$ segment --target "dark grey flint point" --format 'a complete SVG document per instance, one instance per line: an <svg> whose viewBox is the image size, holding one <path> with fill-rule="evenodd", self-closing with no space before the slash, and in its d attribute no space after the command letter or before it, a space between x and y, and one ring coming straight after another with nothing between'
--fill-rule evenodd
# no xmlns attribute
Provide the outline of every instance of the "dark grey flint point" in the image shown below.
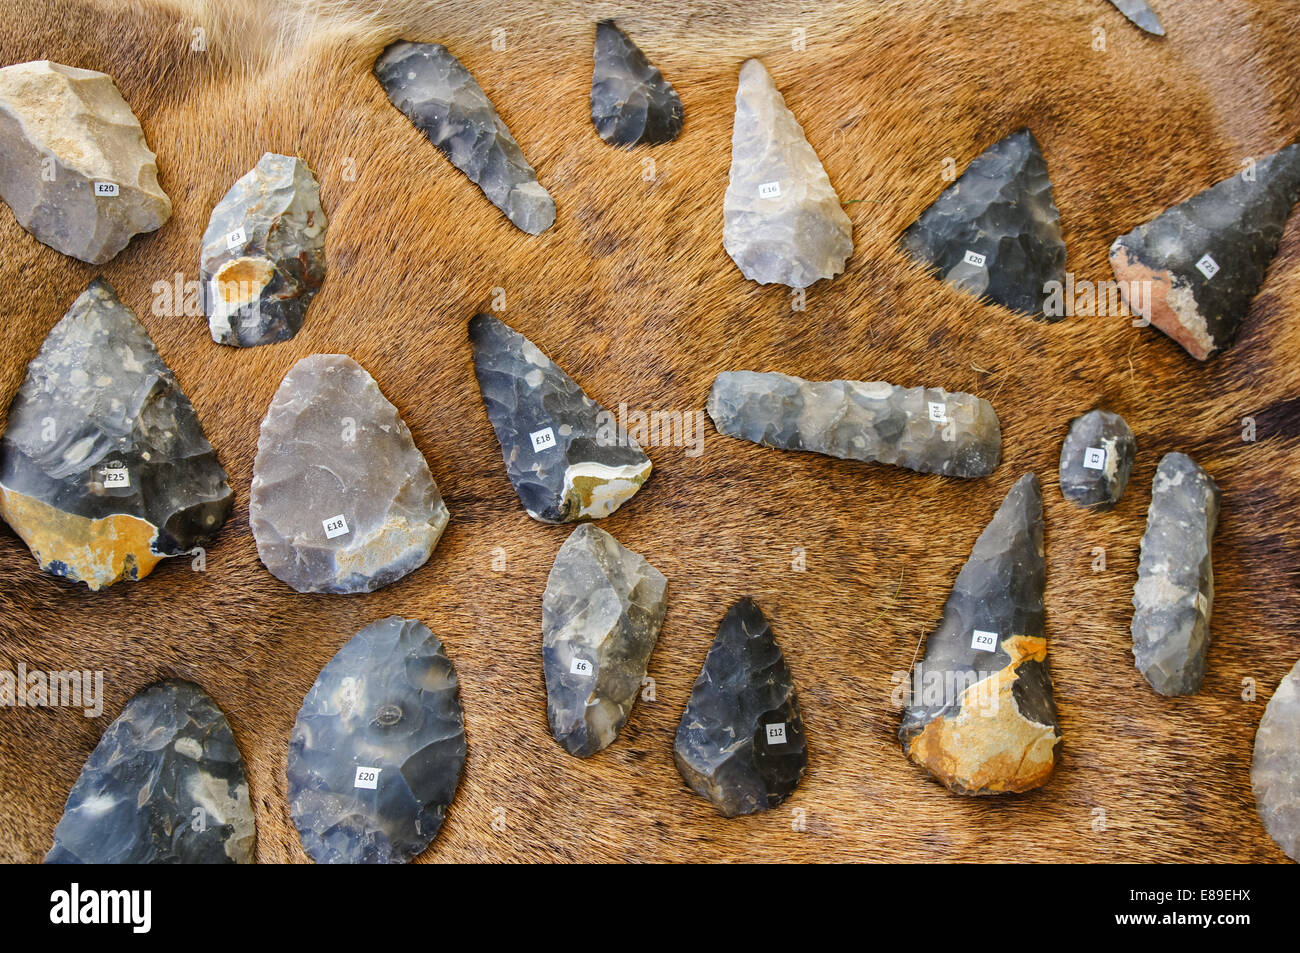
<svg viewBox="0 0 1300 953"><path fill-rule="evenodd" d="M878 381L808 381L785 374L738 371L717 374L709 395L706 409L720 433L772 447L815 452L846 459L886 463L918 471L961 477L982 477L992 472L999 462L1001 447L1000 423L990 403L972 395L935 388L905 388Z"/></svg>
<svg viewBox="0 0 1300 953"><path fill-rule="evenodd" d="M1200 466L1183 453L1168 453L1161 460L1154 479L1146 529L1142 539L1137 581L1132 599L1135 611L1131 625L1136 666L1158 693L1171 696L1194 694L1201 688L1211 634L1210 624L1214 593L1210 543L1217 524L1221 495L1218 486Z"/></svg>
<svg viewBox="0 0 1300 953"><path fill-rule="evenodd" d="M558 523L607 517L634 494L650 475L651 461L608 411L585 394L581 387L530 341L489 314L478 314L468 323L474 366L486 411L497 436L509 477L528 514L541 522Z"/></svg>
<svg viewBox="0 0 1300 953"><path fill-rule="evenodd" d="M214 341L243 348L291 339L301 327L307 309L326 276L325 237L327 221L319 200L319 186L305 161L293 157L266 152L251 171L239 179L215 207L203 237L200 275L204 309Z"/></svg>
<svg viewBox="0 0 1300 953"><path fill-rule="evenodd" d="M617 146L664 143L676 138L683 125L683 105L673 87L647 59L640 49L610 19L598 22L594 51L594 65L591 95L591 116L597 132L605 142Z"/></svg>
<svg viewBox="0 0 1300 953"><path fill-rule="evenodd" d="M194 410L140 322L107 282L96 278L46 337L11 405L0 451L0 514L24 540L45 571L84 583L94 591L122 579L136 580L147 575L161 558L187 553L212 541L230 512L234 497L213 447L206 438Z"/></svg>
<svg viewBox="0 0 1300 953"><path fill-rule="evenodd" d="M579 525L562 545L551 570L543 598L543 658L547 690L549 724L555 738L570 754L587 758L609 745L621 730L643 686L649 658L656 642L666 609L666 577L639 554L624 547L610 533L589 524Z"/></svg>
<svg viewBox="0 0 1300 953"><path fill-rule="evenodd" d="M456 672L440 641L420 622L395 616L371 623L347 642L323 669L304 700L290 738L287 772L290 811L306 854L319 863L404 863L424 850L436 836L455 793L467 753Z"/></svg>
<svg viewBox="0 0 1300 953"><path fill-rule="evenodd" d="M475 79L446 47L436 44L399 41L388 46L374 65L374 73L393 104L520 229L535 236L549 228L555 220L555 203L540 183L517 143Z"/></svg>
<svg viewBox="0 0 1300 953"><path fill-rule="evenodd" d="M1144 31L1157 36L1165 36L1165 31L1156 14L1145 0L1111 0L1115 7L1123 13L1125 17Z"/></svg>
<svg viewBox="0 0 1300 953"><path fill-rule="evenodd" d="M900 245L911 257L931 267L935 275L951 285L1024 314L1051 320L1060 316L1043 314L1050 282L1064 283L1066 251L1047 167L1036 139L1027 128L1005 137L972 161L959 178L904 232Z"/></svg>
<svg viewBox="0 0 1300 953"><path fill-rule="evenodd" d="M729 818L777 807L792 794L806 770L808 758L805 734L792 675L768 623L756 602L747 596L735 603L723 618L678 728L674 748L675 762L684 780L695 792L709 799L718 813Z"/></svg>
<svg viewBox="0 0 1300 953"><path fill-rule="evenodd" d="M1136 439L1122 416L1108 411L1096 409L1073 419L1061 451L1059 465L1059 483L1064 498L1099 511L1109 510L1119 501L1126 487L1136 454Z"/></svg>
<svg viewBox="0 0 1300 953"><path fill-rule="evenodd" d="M174 679L157 682L135 695L100 738L69 795L45 863L58 864L253 863L255 828L243 763L226 718L212 699L193 683Z"/></svg>
<svg viewBox="0 0 1300 953"><path fill-rule="evenodd" d="M1300 661L1282 680L1269 701L1261 720L1255 737L1251 773L1252 787L1259 816L1267 832L1289 858L1300 861Z"/></svg>

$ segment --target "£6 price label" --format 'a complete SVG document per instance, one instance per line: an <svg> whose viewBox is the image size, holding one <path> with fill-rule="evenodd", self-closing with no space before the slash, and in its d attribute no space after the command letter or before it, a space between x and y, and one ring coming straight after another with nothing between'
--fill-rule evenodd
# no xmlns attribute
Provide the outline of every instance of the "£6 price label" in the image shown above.
<svg viewBox="0 0 1300 953"><path fill-rule="evenodd" d="M357 766L355 776L354 787L364 789L377 790L378 778L383 768L367 767Z"/></svg>
<svg viewBox="0 0 1300 953"><path fill-rule="evenodd" d="M571 662L570 674L572 674L589 677L593 675L594 671L594 667L590 661L582 658L574 657Z"/></svg>
<svg viewBox="0 0 1300 953"><path fill-rule="evenodd" d="M988 652L992 652L996 651L998 642L998 633L979 630L974 630L971 642L971 648L982 651Z"/></svg>

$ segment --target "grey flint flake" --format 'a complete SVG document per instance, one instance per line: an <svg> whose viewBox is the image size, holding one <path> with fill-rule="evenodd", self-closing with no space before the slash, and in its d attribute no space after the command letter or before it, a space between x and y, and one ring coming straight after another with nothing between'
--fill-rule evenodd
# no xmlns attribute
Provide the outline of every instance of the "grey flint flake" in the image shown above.
<svg viewBox="0 0 1300 953"><path fill-rule="evenodd" d="M762 284L779 283L798 289L841 273L852 250L851 223L820 161L763 64L753 58L742 65L737 90L729 183L724 198L724 248L746 277Z"/></svg>
<svg viewBox="0 0 1300 953"><path fill-rule="evenodd" d="M287 775L290 812L306 854L318 863L403 863L422 852L436 836L455 793L467 755L457 673L440 640L420 621L391 616L364 627L327 663L305 697L290 736Z"/></svg>
<svg viewBox="0 0 1300 953"><path fill-rule="evenodd" d="M1145 0L1110 0L1118 10L1122 12L1126 18L1146 32L1158 36L1165 36L1165 31L1156 14Z"/></svg>
<svg viewBox="0 0 1300 953"><path fill-rule="evenodd" d="M1059 484L1064 497L1080 505L1100 511L1111 509L1121 497L1126 487L1136 454L1136 441L1132 431L1120 415L1096 408L1072 420L1060 454L1059 469Z"/></svg>
<svg viewBox="0 0 1300 953"><path fill-rule="evenodd" d="M375 75L391 101L402 113L522 231L538 235L554 223L556 204L540 183L517 143L475 79L446 47L436 44L399 41L388 46L373 66Z"/></svg>
<svg viewBox="0 0 1300 953"><path fill-rule="evenodd" d="M970 163L960 177L902 234L901 248L948 284L992 302L1034 317L1061 317L1044 313L1048 282L1065 282L1066 251L1047 167L1037 141L1028 129L1023 129L995 143Z"/></svg>
<svg viewBox="0 0 1300 953"><path fill-rule="evenodd" d="M734 604L723 618L677 730L674 751L676 765L683 779L696 793L709 799L718 813L728 818L766 810L782 804L794 791L808 766L807 744L793 677L771 628L756 602L747 596Z"/></svg>
<svg viewBox="0 0 1300 953"><path fill-rule="evenodd" d="M1045 569L1041 491L1036 475L1026 474L1014 484L996 513L977 540L946 601L938 627L926 639L924 656L916 663L905 687L905 707L898 735L908 757L957 794L984 795L1027 791L1048 781L1061 741L1051 680L1044 624Z"/></svg>
<svg viewBox="0 0 1300 953"><path fill-rule="evenodd" d="M69 795L45 862L53 864L196 864L253 863L256 831L243 762L224 713L196 684L170 678L148 686L131 699L94 748Z"/></svg>
<svg viewBox="0 0 1300 953"><path fill-rule="evenodd" d="M468 324L474 367L486 411L496 433L508 475L525 510L536 520L553 524L608 516L635 494L651 473L651 461L607 410L587 396L575 381L526 338L490 315L479 313Z"/></svg>
<svg viewBox="0 0 1300 953"><path fill-rule="evenodd" d="M1200 361L1213 357L1232 344L1253 300L1263 284L1267 268L1277 252L1286 221L1300 194L1300 144L1293 144L1254 163L1115 240L1110 250L1110 263L1130 306ZM1150 288L1147 307L1139 309L1128 290L1134 286Z"/></svg>
<svg viewBox="0 0 1300 953"><path fill-rule="evenodd" d="M12 210L19 224L42 242L60 252L92 264L104 264L124 248L135 234L159 229L171 215L171 202L158 184L155 154L148 148L140 124L108 74L42 60L0 68L0 196Z"/></svg>
<svg viewBox="0 0 1300 953"><path fill-rule="evenodd" d="M629 147L638 143L655 144L675 140L683 125L683 106L674 88L648 60L639 48L610 19L598 22L594 51L594 65L591 95L591 114L593 123L600 137L611 145Z"/></svg>
<svg viewBox="0 0 1300 953"><path fill-rule="evenodd" d="M1135 610L1131 627L1136 665L1157 692L1169 696L1195 694L1201 688L1211 633L1210 624L1214 593L1210 542L1216 527L1221 495L1218 486L1200 466L1183 453L1168 453L1161 460L1154 479L1146 529L1141 544L1138 578L1132 599Z"/></svg>
<svg viewBox="0 0 1300 953"><path fill-rule="evenodd" d="M811 451L845 459L887 463L921 472L963 477L981 477L993 472L1000 460L1001 438L999 421L990 403L972 395L935 388L905 388L878 381L808 381L785 374L738 371L717 374L708 397L707 411L720 433L781 449Z"/></svg>
<svg viewBox="0 0 1300 953"><path fill-rule="evenodd" d="M234 497L213 448L206 438L194 410L140 322L107 282L96 279L76 300L43 342L11 404L0 449L0 514L28 546L43 570L99 589L122 579L141 580L164 557L180 555L211 542L230 512Z"/></svg>
<svg viewBox="0 0 1300 953"><path fill-rule="evenodd" d="M213 341L244 348L291 339L301 327L307 309L326 276L325 245L326 216L321 208L318 183L304 160L293 157L266 152L252 170L238 180L215 207L203 237L200 276L204 307Z"/></svg>
<svg viewBox="0 0 1300 953"><path fill-rule="evenodd" d="M372 591L395 581L421 566L430 556L448 522L448 513L425 460L395 407L384 397L374 379L348 355L319 353L298 361L284 378L261 425L251 487L249 517L260 558L271 573L300 592L352 593Z"/></svg>
<svg viewBox="0 0 1300 953"><path fill-rule="evenodd" d="M621 730L643 686L649 658L656 642L666 609L666 578L641 555L622 546L612 535L590 524L579 525L562 545L551 570L543 598L543 655L550 727L556 740L571 754L587 758L609 745Z"/></svg>
<svg viewBox="0 0 1300 953"><path fill-rule="evenodd" d="M1267 832L1289 858L1300 861L1300 661L1282 680L1268 703L1255 736L1251 778L1258 814Z"/></svg>

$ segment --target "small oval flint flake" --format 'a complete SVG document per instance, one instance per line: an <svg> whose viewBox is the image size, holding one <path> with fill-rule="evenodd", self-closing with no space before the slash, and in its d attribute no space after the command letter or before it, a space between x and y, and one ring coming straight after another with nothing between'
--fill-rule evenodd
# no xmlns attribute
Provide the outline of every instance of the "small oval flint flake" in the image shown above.
<svg viewBox="0 0 1300 953"><path fill-rule="evenodd" d="M1136 440L1125 420L1117 414L1100 409L1090 411L1072 420L1060 454L1059 467L1059 484L1064 498L1098 511L1109 510L1119 501L1126 487L1136 454Z"/></svg>

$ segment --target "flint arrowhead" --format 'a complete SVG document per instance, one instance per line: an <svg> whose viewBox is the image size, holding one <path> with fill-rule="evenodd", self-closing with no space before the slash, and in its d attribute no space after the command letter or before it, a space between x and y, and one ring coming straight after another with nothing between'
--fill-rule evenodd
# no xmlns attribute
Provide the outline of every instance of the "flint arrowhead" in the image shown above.
<svg viewBox="0 0 1300 953"><path fill-rule="evenodd" d="M520 229L535 236L549 228L555 220L555 203L539 182L519 146L476 80L443 45L400 41L389 45L375 63L374 74L395 106Z"/></svg>
<svg viewBox="0 0 1300 953"><path fill-rule="evenodd" d="M589 524L579 525L562 545L550 573L543 599L543 657L548 699L548 716L553 736L571 754L586 758L607 747L621 730L641 689L665 612L666 578L643 557L621 545L611 534Z"/></svg>
<svg viewBox="0 0 1300 953"><path fill-rule="evenodd" d="M261 559L271 573L300 592L356 593L372 591L399 579L425 563L448 523L448 513L426 461L394 406L382 394L373 378L348 355L316 354L298 361L284 378L261 426L250 494L249 519Z"/></svg>
<svg viewBox="0 0 1300 953"><path fill-rule="evenodd" d="M1297 663L1279 684L1266 708L1255 737L1251 777L1258 814L1267 832L1289 858L1300 861L1300 663Z"/></svg>
<svg viewBox="0 0 1300 953"><path fill-rule="evenodd" d="M140 580L164 557L180 555L211 542L230 512L234 497L217 456L204 434L194 410L140 322L107 282L96 278L76 300L43 343L13 401L0 448L0 514L25 541L43 569L98 590L121 579Z"/></svg>
<svg viewBox="0 0 1300 953"><path fill-rule="evenodd" d="M905 706L899 734L906 755L957 794L982 795L1028 791L1048 781L1061 742L1049 666L1043 602L1045 571L1041 493L1037 477L1027 473L1013 486L990 523L981 534L955 582L937 629L927 638L924 657L914 666L905 692Z"/></svg>
<svg viewBox="0 0 1300 953"><path fill-rule="evenodd" d="M1111 0L1114 6L1128 19L1144 31L1157 36L1164 36L1165 32L1158 17L1145 0Z"/></svg>
<svg viewBox="0 0 1300 953"><path fill-rule="evenodd" d="M762 284L777 283L800 289L840 273L853 250L850 221L820 161L763 64L751 58L742 66L737 91L729 184L724 197L724 248L746 277Z"/></svg>
<svg viewBox="0 0 1300 953"><path fill-rule="evenodd" d="M419 621L394 616L370 624L349 640L326 665L304 699L291 733L287 771L290 811L305 852L318 863L404 863L423 851L437 835L456 790L466 757L463 714L459 698L457 674L439 639Z"/></svg>
<svg viewBox="0 0 1300 953"><path fill-rule="evenodd" d="M1056 318L1043 312L1050 282L1065 282L1066 251L1047 167L1036 139L1028 129L1023 129L995 143L975 160L903 234L900 247L948 284L1008 308L1035 317Z"/></svg>
<svg viewBox="0 0 1300 953"><path fill-rule="evenodd" d="M1147 223L1116 239L1110 250L1110 262L1130 309L1146 318L1199 361L1213 357L1231 345L1277 251L1287 218L1300 195L1300 144L1293 144L1169 209Z"/></svg>
<svg viewBox="0 0 1300 953"><path fill-rule="evenodd" d="M630 147L639 143L656 144L675 140L683 125L683 106L674 88L648 60L639 48L610 19L598 22L594 51L594 66L591 99L592 121L600 137L610 145Z"/></svg>
<svg viewBox="0 0 1300 953"><path fill-rule="evenodd" d="M588 397L573 380L530 341L490 315L478 314L468 323L475 371L487 413L496 433L510 480L529 515L542 522L559 523L606 517L635 494L651 473L651 461L608 411Z"/></svg>
<svg viewBox="0 0 1300 953"><path fill-rule="evenodd" d="M1126 487L1136 454L1136 440L1125 420L1120 415L1097 408L1072 420L1060 454L1059 483L1064 498L1098 511L1109 510L1119 501Z"/></svg>
<svg viewBox="0 0 1300 953"><path fill-rule="evenodd" d="M963 477L980 477L993 472L1000 458L1001 438L998 419L990 403L972 395L935 388L902 388L884 382L836 381L813 382L780 373L722 372L714 379L706 409L721 434L783 449L811 451L845 459L886 463L918 471Z"/></svg>
<svg viewBox="0 0 1300 953"><path fill-rule="evenodd" d="M225 716L213 700L192 682L170 679L153 684L135 695L103 734L70 793L45 862L53 864L194 864L253 863L256 827L242 759Z"/></svg>
<svg viewBox="0 0 1300 953"><path fill-rule="evenodd" d="M140 124L108 75L44 60L12 65L0 69L0 197L10 206L18 222L37 239L60 252L92 264L104 264L124 248L135 234L159 229L171 215L171 201L158 185L155 155L148 147Z"/></svg>
<svg viewBox="0 0 1300 953"><path fill-rule="evenodd" d="M768 623L756 602L747 596L735 603L723 618L678 728L674 747L675 763L684 780L696 793L709 799L718 813L728 818L777 807L793 793L808 766L806 739L792 675Z"/></svg>
<svg viewBox="0 0 1300 953"><path fill-rule="evenodd" d="M213 341L245 348L290 339L300 330L307 308L325 278L326 265L324 249L327 220L319 202L319 186L306 163L298 158L266 152L251 171L239 179L215 207L203 237L200 276L204 307Z"/></svg>
<svg viewBox="0 0 1300 953"><path fill-rule="evenodd" d="M1188 455L1170 452L1161 459L1154 479L1146 529L1142 539L1138 575L1132 600L1135 610L1131 627L1136 666L1157 692L1170 696L1195 694L1201 688L1211 634L1210 623L1214 593L1210 543L1217 524L1221 495L1217 484Z"/></svg>

